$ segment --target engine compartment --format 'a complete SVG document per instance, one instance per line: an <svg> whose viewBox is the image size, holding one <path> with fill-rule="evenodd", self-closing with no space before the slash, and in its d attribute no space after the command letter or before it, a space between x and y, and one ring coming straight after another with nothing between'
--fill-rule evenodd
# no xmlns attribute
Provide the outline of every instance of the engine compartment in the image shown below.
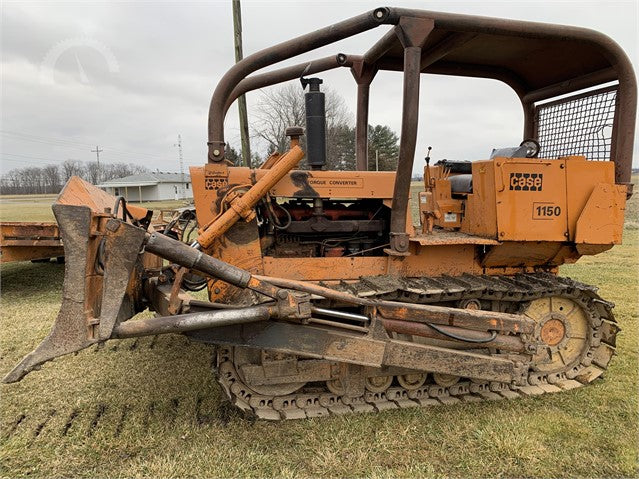
<svg viewBox="0 0 639 479"><path fill-rule="evenodd" d="M269 198L262 202L257 209L257 215L261 245L265 255L282 258L295 257L379 256L389 242L390 208L384 205L382 199L344 200L336 200L317 198L297 198L279 202L276 198Z"/></svg>

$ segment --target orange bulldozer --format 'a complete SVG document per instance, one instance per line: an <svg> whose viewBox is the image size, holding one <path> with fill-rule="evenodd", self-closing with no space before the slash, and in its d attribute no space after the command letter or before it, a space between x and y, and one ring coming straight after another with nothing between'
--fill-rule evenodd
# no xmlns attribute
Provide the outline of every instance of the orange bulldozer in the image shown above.
<svg viewBox="0 0 639 479"><path fill-rule="evenodd" d="M594 287L558 276L558 266L604 251L621 242L626 199L632 192L630 178L636 111L636 82L630 62L619 46L603 34L580 28L398 8L379 8L252 54L229 69L216 87L210 106L207 162L190 170L198 225L197 237L177 239L150 227L151 212L111 196L75 177L69 181L53 207L67 257L61 310L49 336L3 379L14 383L48 360L115 338L175 333L215 346L215 377L232 403L258 417L275 420L550 393L586 385L602 375L615 352L616 324L610 303L599 297ZM426 159L423 188L414 204L410 192L419 118L420 77L430 74L488 78L507 83L520 99L523 111L522 141L472 161ZM230 106L241 94L301 77L307 117L305 129L291 124L289 151L273 153L259 168L233 166L225 155L224 118ZM397 172L367 171L369 89L378 71L401 71L403 82L402 124ZM344 69L357 82L356 171L327 171L325 103L320 73L334 69ZM339 54L260 73L262 68L377 27L388 31L362 55ZM188 293L208 288L207 300ZM155 317L136 318L145 308L155 312ZM298 169L303 157L308 169Z"/></svg>

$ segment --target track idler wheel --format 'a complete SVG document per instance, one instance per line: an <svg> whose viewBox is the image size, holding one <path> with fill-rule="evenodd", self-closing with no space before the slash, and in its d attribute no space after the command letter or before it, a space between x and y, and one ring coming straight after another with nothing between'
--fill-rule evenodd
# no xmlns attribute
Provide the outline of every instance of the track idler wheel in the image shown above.
<svg viewBox="0 0 639 479"><path fill-rule="evenodd" d="M397 375L398 384L407 390L417 390L425 384L427 377L427 373L413 373L409 374Z"/></svg>
<svg viewBox="0 0 639 479"><path fill-rule="evenodd" d="M446 388L454 385L460 380L459 376L437 373L433 373L433 378L436 384L442 387Z"/></svg>
<svg viewBox="0 0 639 479"><path fill-rule="evenodd" d="M387 390L391 385L393 380L393 376L372 376L366 378L365 384L365 388L369 391L373 393L381 393Z"/></svg>
<svg viewBox="0 0 639 479"><path fill-rule="evenodd" d="M342 382L339 378L336 378L325 382L328 390L332 393L336 395L344 395L345 393L345 388Z"/></svg>

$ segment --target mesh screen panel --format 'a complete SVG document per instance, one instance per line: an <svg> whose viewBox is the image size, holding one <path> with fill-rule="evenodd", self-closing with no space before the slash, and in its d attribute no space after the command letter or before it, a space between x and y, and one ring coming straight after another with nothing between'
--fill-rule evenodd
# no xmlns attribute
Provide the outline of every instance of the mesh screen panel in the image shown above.
<svg viewBox="0 0 639 479"><path fill-rule="evenodd" d="M610 153L617 89L617 86L598 90L581 95L537 106L537 137L540 144L539 158L555 158L572 155L582 155L591 160L610 160Z"/></svg>

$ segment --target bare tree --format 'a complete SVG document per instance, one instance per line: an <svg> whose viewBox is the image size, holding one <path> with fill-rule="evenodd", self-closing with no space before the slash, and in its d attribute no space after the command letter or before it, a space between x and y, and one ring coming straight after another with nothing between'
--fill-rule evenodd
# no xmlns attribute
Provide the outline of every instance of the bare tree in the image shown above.
<svg viewBox="0 0 639 479"><path fill-rule="evenodd" d="M282 152L288 148L288 140L285 135L286 128L293 126L305 126L305 114L304 93L299 84L289 83L278 88L264 90L256 107L255 115L258 125L254 130L254 136L268 142L268 153L276 150ZM351 127L353 122L352 116L345 104L344 99L337 93L329 88L325 88L327 140L327 155L330 161L336 154L335 148L340 148L337 136L344 131L344 127Z"/></svg>
<svg viewBox="0 0 639 479"><path fill-rule="evenodd" d="M9 185L11 189L10 193L20 193L22 184L21 185L21 180L19 171L14 169L8 172L5 176Z"/></svg>
<svg viewBox="0 0 639 479"><path fill-rule="evenodd" d="M46 165L42 170L43 181L45 185L46 193L56 193L60 188L60 180L59 169L57 165Z"/></svg>
<svg viewBox="0 0 639 479"><path fill-rule="evenodd" d="M77 160L67 159L62 165L62 175L65 184L72 176L83 176L84 172L84 168L81 162Z"/></svg>
<svg viewBox="0 0 639 479"><path fill-rule="evenodd" d="M101 165L97 162L90 162L86 163L85 168L86 175L89 182L95 185L99 184L101 177Z"/></svg>

